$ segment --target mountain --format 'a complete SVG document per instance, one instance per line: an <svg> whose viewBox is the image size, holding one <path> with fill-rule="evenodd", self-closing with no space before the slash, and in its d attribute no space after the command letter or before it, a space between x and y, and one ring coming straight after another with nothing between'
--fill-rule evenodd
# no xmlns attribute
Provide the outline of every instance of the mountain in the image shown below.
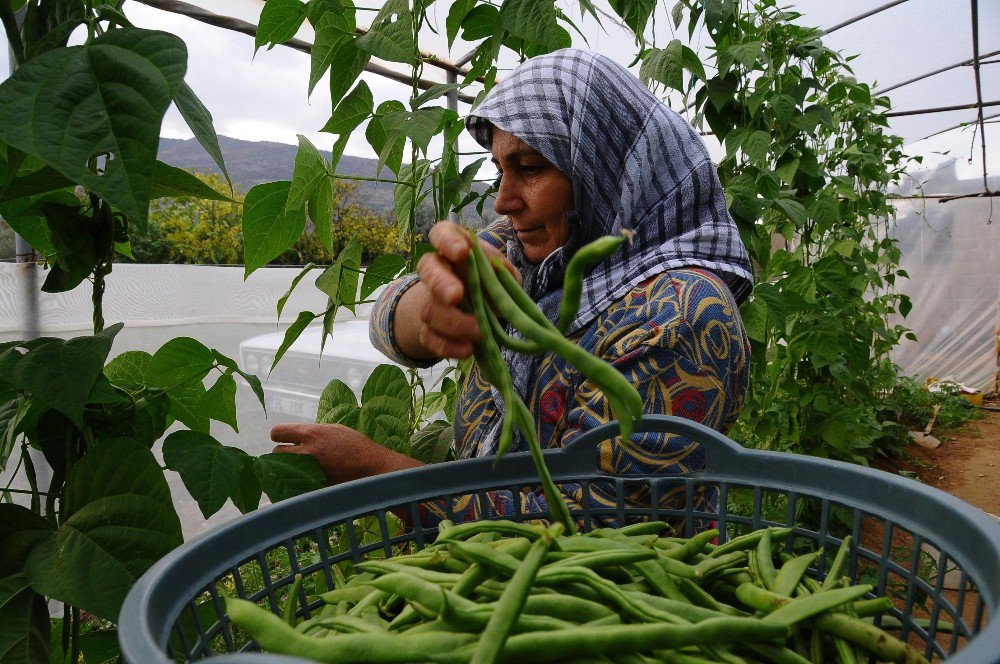
<svg viewBox="0 0 1000 664"><path fill-rule="evenodd" d="M291 180L297 146L269 141L253 142L219 135L219 143L230 175L233 181L244 193L256 184L281 180ZM177 167L219 173L219 169L195 138L184 140L161 137L158 153L159 160ZM354 200L378 212L389 212L393 210L393 188L391 184L374 182L359 181ZM339 174L367 177L376 177L377 160L344 155L336 168ZM462 210L466 218L479 220L473 205ZM396 176L387 168L383 167L381 178L391 179ZM330 152L320 151L328 161L331 156ZM487 205L487 218L493 218L492 211Z"/></svg>

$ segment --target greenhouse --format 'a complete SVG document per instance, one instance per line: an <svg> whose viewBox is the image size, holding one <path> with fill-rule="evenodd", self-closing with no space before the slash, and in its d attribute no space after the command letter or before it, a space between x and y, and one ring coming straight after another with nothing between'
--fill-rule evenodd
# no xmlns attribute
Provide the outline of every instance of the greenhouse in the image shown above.
<svg viewBox="0 0 1000 664"><path fill-rule="evenodd" d="M4 58L0 78L0 663L339 662L844 662L1000 664L1000 156L1000 3L975 0L385 0L0 0Z"/></svg>

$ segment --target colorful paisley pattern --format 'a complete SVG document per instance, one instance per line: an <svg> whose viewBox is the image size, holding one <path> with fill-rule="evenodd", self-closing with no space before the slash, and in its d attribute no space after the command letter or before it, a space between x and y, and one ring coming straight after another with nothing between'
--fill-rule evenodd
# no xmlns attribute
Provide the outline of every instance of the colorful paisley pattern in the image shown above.
<svg viewBox="0 0 1000 664"><path fill-rule="evenodd" d="M707 270L696 268L673 269L644 281L571 338L582 347L612 364L634 383L645 401L645 412L682 416L726 433L743 407L748 378L749 346L735 300L722 280ZM558 447L613 418L608 403L600 391L560 357L550 354L541 357L527 404L534 414L542 446ZM598 461L599 470L619 476L676 474L696 470L705 464L701 447L678 435L634 434L628 442L617 438L602 445ZM429 522L449 517L456 521L546 510L545 500L539 488L520 492L516 511L511 492L490 492L484 506L478 496L458 497L448 511L443 504L430 502L421 507ZM488 384L475 366L460 393L455 420L456 446L459 458L476 457L483 424L495 408ZM376 306L371 335L377 346L395 360L411 364L394 346L389 332L393 307L412 280L405 277L388 290ZM590 510L615 508L618 500L613 484L593 482L589 487ZM648 487L624 496L625 508L649 508ZM582 507L584 491L578 484L561 487L572 509ZM661 496L660 505L665 508L683 508L683 486L671 495ZM694 509L714 511L714 492L699 492ZM487 231L481 238L503 248L502 239Z"/></svg>

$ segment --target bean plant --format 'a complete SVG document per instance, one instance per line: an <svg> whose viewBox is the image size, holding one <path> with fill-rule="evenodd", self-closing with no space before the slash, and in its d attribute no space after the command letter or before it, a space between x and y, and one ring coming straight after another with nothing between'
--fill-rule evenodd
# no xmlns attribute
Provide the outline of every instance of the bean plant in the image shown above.
<svg viewBox="0 0 1000 664"><path fill-rule="evenodd" d="M639 76L725 148L718 170L730 208L754 262L756 289L741 311L753 348L752 383L736 436L745 443L865 462L900 432L878 401L896 373L885 357L908 331L887 321L892 313L906 314L911 303L894 292L899 253L883 226L893 213L886 192L907 163L899 139L887 132L887 101L853 78L848 58L823 46L820 31L795 24L799 17L770 0L681 0L666 7L652 0L609 0L612 16L588 0L454 0L441 27L428 19L435 0L387 0L365 15L349 0L265 0L256 37L258 49L282 44L307 21L315 32L307 94L328 79L332 112L322 128L334 144L330 161L302 136L291 180L256 185L241 205L246 276L294 245L310 221L316 235L331 251L332 182L348 140L361 129L380 161L376 179L394 187L396 221L407 250L377 257L362 271L360 244L350 242L330 265L307 265L291 285L295 289L307 275L329 299L325 310L297 312L274 362L310 324L322 324L326 341L340 306L353 310L429 250L417 236L417 206L429 200L438 218L488 204L491 192L474 186L484 156L462 164L457 144L464 118L442 104L449 92L480 97L498 81L501 53L523 59L584 42L574 19L613 20L633 33ZM210 419L237 426L234 399L237 375L262 396L259 382L222 354L190 338L173 339L152 355L133 351L107 361L120 325L106 325L100 302L116 256L129 254L129 229L144 227L150 200L169 195L232 200L232 192L209 187L190 174L155 160L161 120L172 103L229 182L210 113L184 81L187 58L184 42L171 34L133 27L116 0L0 0L0 16L17 68L0 87L0 216L43 255L48 268L43 291L61 292L89 282L94 306L94 334L73 339L31 339L0 345L0 464L22 468L31 486L21 495L9 487L0 508L0 651L19 661L80 660L82 611L114 622L123 596L142 572L181 541L179 524L160 465L150 450L174 421L184 425L163 441L163 461L177 471L207 517L230 499L241 510L255 509L263 491L273 500L318 486L322 474L301 455L251 457L210 437ZM408 398L395 398L391 412L378 412L378 380L360 406L360 418L387 423L402 441L425 427L427 416L452 403L460 374L429 392L411 373ZM455 84L421 85L428 59L419 42L429 29L476 45L467 70ZM361 73L373 57L409 68L411 82L402 98L377 104ZM46 606L51 598L67 606L53 639ZM43 459L54 469L48 486L38 486L33 467ZM424 441L442 434L441 422L423 431ZM83 44L68 47L71 32L83 31ZM403 395L398 374L384 388ZM291 290L276 303L280 318ZM708 54L694 50L707 34Z"/></svg>

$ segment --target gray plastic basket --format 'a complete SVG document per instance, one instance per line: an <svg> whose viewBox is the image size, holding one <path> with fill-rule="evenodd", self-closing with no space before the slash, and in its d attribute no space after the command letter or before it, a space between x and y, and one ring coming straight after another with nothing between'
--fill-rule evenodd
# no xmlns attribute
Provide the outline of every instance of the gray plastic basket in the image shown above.
<svg viewBox="0 0 1000 664"><path fill-rule="evenodd" d="M680 523L688 534L712 524L721 531L721 539L764 526L812 522L818 527L797 526L789 544L826 550L810 573L820 579L846 532L854 537L848 572L855 580L875 583L879 594L887 593L897 601L892 614L903 622L901 638L950 663L989 664L1000 660L1000 526L977 508L933 488L878 470L800 455L746 450L717 432L685 419L648 415L640 430L682 434L705 445L706 468L686 475L654 477L612 477L594 470L599 444L619 433L617 422L593 430L565 448L545 453L547 463L555 480L581 483L585 495L595 482L616 488L619 504L609 509L584 509L574 514L586 524L609 520L664 519ZM436 529L423 527L417 518L419 503L472 495L485 499L487 491L510 491L515 497L522 487L538 483L529 454L509 454L495 471L489 458L430 466L325 489L279 503L230 522L183 545L153 566L128 594L119 621L119 641L129 664L165 664L211 657L220 664L236 662L290 664L304 660L252 652L256 645L227 621L222 597L235 594L278 610L286 602L295 573L307 579L296 600L299 614L308 617L320 602L308 602L308 588L333 587L333 566L358 561L365 555L393 555L405 547L420 548L434 539ZM648 487L654 507L668 491L683 492L690 507L697 491L718 491L718 512L626 506L622 498L641 486ZM386 513L403 507L415 524L394 535ZM955 623L953 633L937 633L938 620ZM945 570L958 579L957 591L946 589ZM506 518L529 520L546 515L519 513Z"/></svg>

